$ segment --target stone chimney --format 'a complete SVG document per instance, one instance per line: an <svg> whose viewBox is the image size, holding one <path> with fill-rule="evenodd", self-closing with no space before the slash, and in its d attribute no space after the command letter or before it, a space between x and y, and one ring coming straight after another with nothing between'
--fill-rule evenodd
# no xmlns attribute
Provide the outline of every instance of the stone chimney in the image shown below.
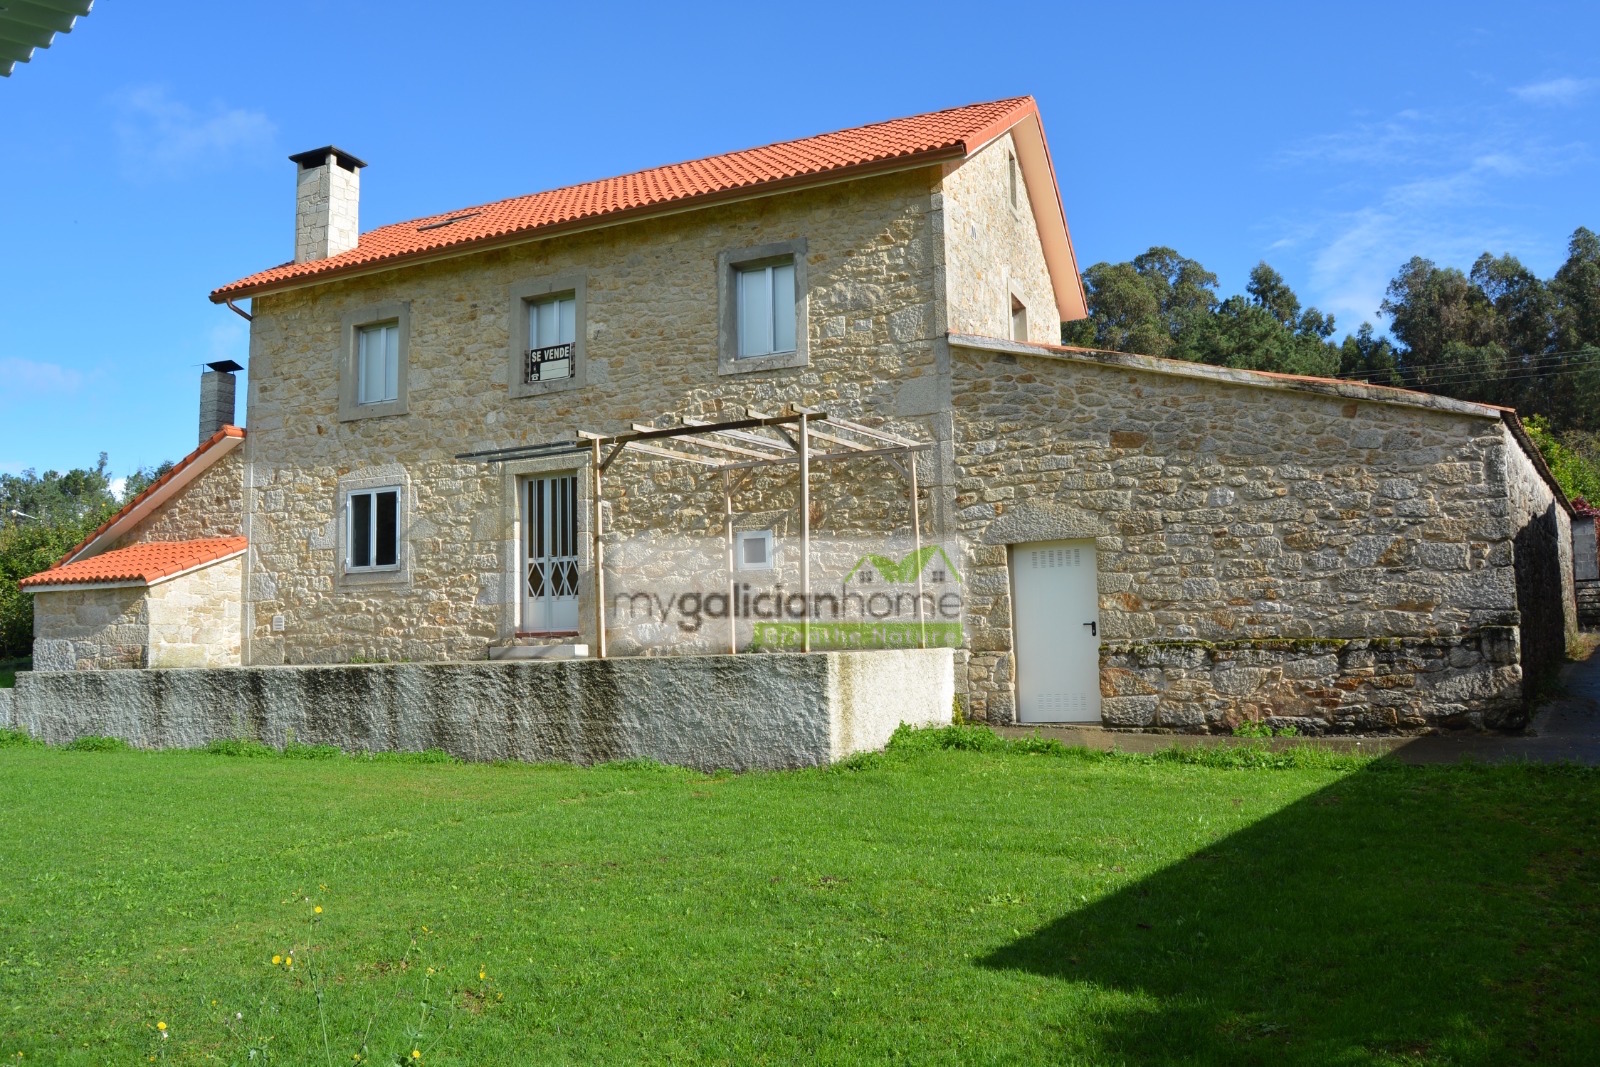
<svg viewBox="0 0 1600 1067"><path fill-rule="evenodd" d="M367 164L332 145L289 156L297 165L296 230L294 262L301 263L327 258L356 247L359 236L359 170Z"/></svg>
<svg viewBox="0 0 1600 1067"><path fill-rule="evenodd" d="M244 369L234 361L225 360L206 364L208 369L202 374L200 397L199 430L199 440L202 444L225 425L234 425L235 413L235 372Z"/></svg>

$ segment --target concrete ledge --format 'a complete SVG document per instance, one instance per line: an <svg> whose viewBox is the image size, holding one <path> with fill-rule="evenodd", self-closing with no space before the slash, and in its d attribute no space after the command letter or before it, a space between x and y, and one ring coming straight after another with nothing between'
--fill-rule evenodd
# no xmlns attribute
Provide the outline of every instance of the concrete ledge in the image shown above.
<svg viewBox="0 0 1600 1067"><path fill-rule="evenodd" d="M953 658L949 649L587 660L51 672L19 673L11 701L11 722L46 743L63 744L85 735L110 735L149 749L195 747L223 738L247 738L282 747L290 734L305 744L332 744L349 751L417 751L437 747L465 760L593 763L642 757L702 769L780 769L823 764L883 746L897 726L949 723L953 696Z"/></svg>

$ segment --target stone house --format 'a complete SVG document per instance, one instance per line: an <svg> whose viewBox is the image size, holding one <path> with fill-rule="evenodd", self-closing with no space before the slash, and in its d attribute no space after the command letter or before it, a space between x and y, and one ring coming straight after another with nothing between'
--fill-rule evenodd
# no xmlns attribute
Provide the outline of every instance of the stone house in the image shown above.
<svg viewBox="0 0 1600 1067"><path fill-rule="evenodd" d="M249 434L230 428L184 461L190 480L131 505L59 567L34 578L40 670L174 663L313 664L566 655L702 653L783 647L797 610L807 641L954 643L958 690L968 715L994 722L1097 722L1137 728L1218 729L1261 717L1316 731L1520 725L1527 679L1557 662L1575 622L1569 506L1510 410L1398 390L1061 347L1059 324L1087 313L1056 176L1035 102L1020 98L919 115L359 231L360 160L334 146L296 155L295 258L211 293L250 320ZM207 581L217 644L167 639L156 568L132 580L133 550L159 542L210 542ZM794 477L796 434L824 449L810 479ZM663 449L637 434L712 429ZM143 583L87 592L92 574Z"/></svg>

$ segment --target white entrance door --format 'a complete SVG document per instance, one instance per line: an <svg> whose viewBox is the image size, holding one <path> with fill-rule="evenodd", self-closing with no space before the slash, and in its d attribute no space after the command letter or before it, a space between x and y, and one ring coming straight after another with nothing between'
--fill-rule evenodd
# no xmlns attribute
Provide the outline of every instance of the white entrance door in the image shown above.
<svg viewBox="0 0 1600 1067"><path fill-rule="evenodd" d="M1011 547L1014 616L1013 625L1017 678L1018 720L1025 723L1100 722L1098 603L1095 545L1092 540L1023 543Z"/></svg>
<svg viewBox="0 0 1600 1067"><path fill-rule="evenodd" d="M568 473L528 479L524 484L522 507L522 526L524 533L524 579L521 632L531 633L575 633L578 629L578 577L577 474Z"/></svg>

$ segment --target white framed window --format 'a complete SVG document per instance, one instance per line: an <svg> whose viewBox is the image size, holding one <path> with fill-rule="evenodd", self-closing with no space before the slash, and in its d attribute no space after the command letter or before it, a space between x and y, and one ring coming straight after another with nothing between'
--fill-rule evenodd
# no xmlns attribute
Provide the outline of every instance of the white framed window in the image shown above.
<svg viewBox="0 0 1600 1067"><path fill-rule="evenodd" d="M757 266L743 266L736 269L738 357L742 359L796 351L795 278L795 260L791 257L785 260Z"/></svg>
<svg viewBox="0 0 1600 1067"><path fill-rule="evenodd" d="M394 301L349 310L341 316L341 348L339 368L339 419L349 421L408 414L408 365L410 302Z"/></svg>
<svg viewBox="0 0 1600 1067"><path fill-rule="evenodd" d="M346 501L346 572L357 573L399 569L400 487L391 486L349 492Z"/></svg>
<svg viewBox="0 0 1600 1067"><path fill-rule="evenodd" d="M1027 312L1024 304L1017 297L1012 296L1010 302L1012 340L1023 342L1028 340Z"/></svg>
<svg viewBox="0 0 1600 1067"><path fill-rule="evenodd" d="M574 371L574 345L576 329L576 293L568 292L526 302L529 345L524 366L524 383L529 384L572 378Z"/></svg>
<svg viewBox="0 0 1600 1067"><path fill-rule="evenodd" d="M360 326L357 331L356 385L357 403L363 405L390 403L398 400L400 369L400 327L397 321Z"/></svg>
<svg viewBox="0 0 1600 1067"><path fill-rule="evenodd" d="M739 532L735 534L735 568L740 571L760 571L771 570L775 567L774 556L774 539L772 530Z"/></svg>

